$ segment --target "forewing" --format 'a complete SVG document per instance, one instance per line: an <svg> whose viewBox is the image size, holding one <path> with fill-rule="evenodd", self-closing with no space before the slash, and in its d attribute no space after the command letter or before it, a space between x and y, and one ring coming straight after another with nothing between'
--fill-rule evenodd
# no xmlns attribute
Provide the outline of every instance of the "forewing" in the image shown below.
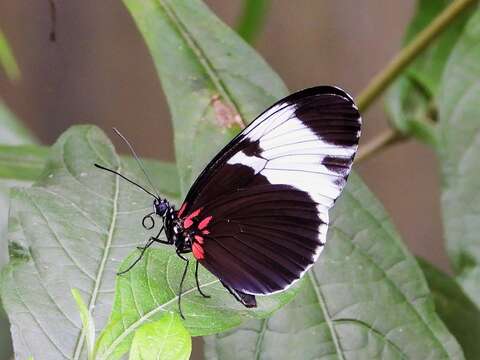
<svg viewBox="0 0 480 360"><path fill-rule="evenodd" d="M316 87L293 94L278 102L262 114L218 154L199 177L190 191L179 214L197 233L198 242L193 246L194 254L204 266L233 288L251 294L266 294L285 289L301 276L318 257L325 241L328 222L328 209L332 206L344 187L357 149L360 132L361 119L357 109L351 98L340 89L331 87Z"/></svg>

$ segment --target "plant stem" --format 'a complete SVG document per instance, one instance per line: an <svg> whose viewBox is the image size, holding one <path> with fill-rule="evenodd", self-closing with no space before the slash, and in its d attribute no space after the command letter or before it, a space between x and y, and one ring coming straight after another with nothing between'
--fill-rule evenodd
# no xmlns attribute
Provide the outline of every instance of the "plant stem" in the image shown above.
<svg viewBox="0 0 480 360"><path fill-rule="evenodd" d="M357 163L361 162L369 158L376 153L392 145L402 141L407 138L403 136L397 131L395 129L389 128L383 132L366 144L361 147L356 158Z"/></svg>
<svg viewBox="0 0 480 360"><path fill-rule="evenodd" d="M3 68L6 74L10 81L15 81L19 80L21 74L17 63L10 46L5 36L0 29L0 70Z"/></svg>
<svg viewBox="0 0 480 360"><path fill-rule="evenodd" d="M400 52L394 57L386 67L375 76L357 98L357 103L360 110L365 111L372 103L396 78L420 53L456 19L465 9L478 0L455 0L422 31Z"/></svg>
<svg viewBox="0 0 480 360"><path fill-rule="evenodd" d="M478 0L457 0L453 2L422 31L399 53L392 59L386 67L375 76L357 98L357 103L360 111L364 112L378 97L416 58L425 49L466 9ZM356 160L358 162L364 161L376 153L405 139L405 137L396 130L391 128L379 135L371 141L361 147Z"/></svg>

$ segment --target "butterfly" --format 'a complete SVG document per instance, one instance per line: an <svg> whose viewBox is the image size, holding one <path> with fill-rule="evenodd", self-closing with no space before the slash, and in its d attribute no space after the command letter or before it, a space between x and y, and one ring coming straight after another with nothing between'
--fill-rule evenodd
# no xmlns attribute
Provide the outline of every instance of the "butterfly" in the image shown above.
<svg viewBox="0 0 480 360"><path fill-rule="evenodd" d="M361 127L361 116L351 96L339 88L330 86L319 86L299 91L280 100L267 109L245 128L212 159L195 181L178 210L164 199L115 171L96 164L99 168L112 172L142 189L153 197L153 211L144 217L142 223L145 228L153 229L155 216L163 221L157 236L152 236L141 250L141 254L123 273L130 270L142 257L146 249L155 243L173 245L178 256L186 262L179 287L178 306L182 318L181 301L182 288L190 260L184 254L193 253L197 289L202 296L209 297L202 292L198 279L199 263L217 277L228 291L245 307L257 307L256 296L271 294L286 290L302 277L318 258L325 245L329 219L329 211L344 188L358 147ZM119 133L137 159L149 182L148 175L128 141ZM166 239L159 238L163 231Z"/></svg>

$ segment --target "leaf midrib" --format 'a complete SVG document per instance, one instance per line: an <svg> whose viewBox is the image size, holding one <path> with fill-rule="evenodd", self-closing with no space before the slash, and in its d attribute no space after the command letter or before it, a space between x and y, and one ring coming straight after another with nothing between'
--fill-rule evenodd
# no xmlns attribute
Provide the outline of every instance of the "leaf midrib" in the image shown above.
<svg viewBox="0 0 480 360"><path fill-rule="evenodd" d="M261 359L260 358L261 346L263 342L265 334L267 329L268 323L268 319L266 319L262 321L262 326L260 330L259 334L255 347L256 347L255 358L257 360Z"/></svg>
<svg viewBox="0 0 480 360"><path fill-rule="evenodd" d="M118 211L119 189L120 186L119 181L119 177L115 175L115 190L114 194L113 203L112 216L103 254L97 274L95 281L94 289L92 293L88 307L89 314L93 312L92 311L95 306L101 282L110 250L113 238L114 231L117 220ZM76 346L74 350L74 355L73 359L78 360L81 354L85 338L82 331L79 335ZM121 167L120 163L116 170L116 171L121 172ZM92 145L93 150L98 153Z"/></svg>
<svg viewBox="0 0 480 360"><path fill-rule="evenodd" d="M192 51L204 69L206 73L210 78L213 84L220 94L233 106L235 110L240 116L240 120L242 124L242 128L246 126L243 116L238 105L234 100L220 76L218 75L216 70L204 52L202 48L197 42L194 37L188 30L188 29L180 20L173 9L163 0L157 0L157 4L164 9L164 12L176 28L187 45Z"/></svg>
<svg viewBox="0 0 480 360"><path fill-rule="evenodd" d="M99 358L101 360L108 359L115 349L120 345L122 341L134 331L151 317L157 313L163 310L168 306L173 303L177 301L179 295L175 295L172 299L146 313L142 316L136 321L130 324L111 344ZM200 289L220 282L219 278L212 281L201 285L200 284ZM197 290L196 286L184 292L182 294L183 297Z"/></svg>
<svg viewBox="0 0 480 360"><path fill-rule="evenodd" d="M168 340L168 337L170 333L170 330L172 326L174 318L173 317L173 316L169 318L169 322L165 332L164 335L162 345L160 349L158 349L157 358L158 360L161 354L162 356L163 350L164 352L165 345Z"/></svg>
<svg viewBox="0 0 480 360"><path fill-rule="evenodd" d="M342 360L344 360L343 352L340 346L338 336L334 328L334 325L329 313L328 312L325 301L319 289L319 283L314 273L314 269L310 269L307 275L311 283L315 293L326 323L327 323L328 328L338 356Z"/></svg>

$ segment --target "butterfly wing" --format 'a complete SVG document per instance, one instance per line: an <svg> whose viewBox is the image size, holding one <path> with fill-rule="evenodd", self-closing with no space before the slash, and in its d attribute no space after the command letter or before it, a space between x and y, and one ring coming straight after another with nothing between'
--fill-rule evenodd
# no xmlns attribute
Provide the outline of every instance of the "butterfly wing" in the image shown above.
<svg viewBox="0 0 480 360"><path fill-rule="evenodd" d="M226 286L245 294L268 294L283 290L299 279L318 257L325 243L328 224L328 211L340 194L346 183L358 145L361 122L359 113L351 97L343 91L335 87L323 86L308 89L295 93L277 102L258 117L224 148L203 171L190 190L177 215L183 219L184 227L195 232L193 254L206 268L222 280Z"/></svg>

